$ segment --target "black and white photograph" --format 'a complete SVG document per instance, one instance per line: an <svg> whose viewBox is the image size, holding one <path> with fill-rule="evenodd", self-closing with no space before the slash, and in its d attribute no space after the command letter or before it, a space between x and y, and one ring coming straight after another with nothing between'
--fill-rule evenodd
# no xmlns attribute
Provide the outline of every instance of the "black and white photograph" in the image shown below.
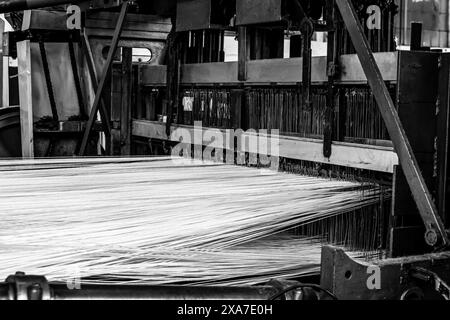
<svg viewBox="0 0 450 320"><path fill-rule="evenodd" d="M0 0L0 300L64 301L123 300L159 301L166 304L161 319L268 319L281 314L284 305L298 311L305 302L338 304L342 301L450 301L450 0Z"/></svg>

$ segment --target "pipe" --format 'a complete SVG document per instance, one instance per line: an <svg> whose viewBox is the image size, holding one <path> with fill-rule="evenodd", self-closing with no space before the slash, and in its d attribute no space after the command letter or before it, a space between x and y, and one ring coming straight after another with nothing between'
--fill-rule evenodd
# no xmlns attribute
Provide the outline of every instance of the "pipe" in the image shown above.
<svg viewBox="0 0 450 320"><path fill-rule="evenodd" d="M167 286L134 286L130 287L124 286L98 286L92 285L86 286L82 286L82 290L68 290L66 285L51 285L52 295L52 299L57 300L148 300L241 300L267 300L279 291L272 286L260 287L199 287Z"/></svg>
<svg viewBox="0 0 450 320"><path fill-rule="evenodd" d="M46 300L41 296L46 296L51 300L207 300L266 300L280 292L275 286L235 287L200 287L178 286L142 286L90 285L82 285L81 289L69 289L67 285L57 284L50 284L48 287L49 291L44 295L42 289L36 297L40 296L39 300ZM0 300L12 300L28 296L28 299L32 300L27 282L19 281L19 285L8 283L0 284ZM20 292L15 288L20 288Z"/></svg>
<svg viewBox="0 0 450 320"><path fill-rule="evenodd" d="M69 284L48 283L46 277L40 276L27 275L22 272L18 272L14 275L10 275L3 283L0 283L0 300L207 300L268 300L279 292L299 283L294 281L279 281L273 280L264 286L244 286L240 287L202 286L157 286L135 285L108 285L80 284L80 288L70 288ZM290 300L297 297L285 294L285 298Z"/></svg>
<svg viewBox="0 0 450 320"><path fill-rule="evenodd" d="M4 1L0 1L0 13L7 13L11 12L27 10L32 9L37 9L46 7L50 7L60 5L70 4L74 4L87 1L85 0L6 0Z"/></svg>

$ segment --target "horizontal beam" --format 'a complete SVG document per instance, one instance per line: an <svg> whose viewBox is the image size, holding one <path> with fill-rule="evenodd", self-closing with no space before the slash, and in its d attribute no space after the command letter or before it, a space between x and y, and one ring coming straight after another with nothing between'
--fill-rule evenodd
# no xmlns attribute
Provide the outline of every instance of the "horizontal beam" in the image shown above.
<svg viewBox="0 0 450 320"><path fill-rule="evenodd" d="M314 139L283 136L266 136L270 138L279 138L279 154L272 156L277 156L289 159L307 161L341 166L380 172L393 173L394 166L398 165L398 158L393 148L338 142L333 143L333 154L330 159L323 157L323 141L318 139ZM164 123L142 120L133 120L132 127L133 136L137 137L169 141L169 138L166 133L166 126ZM224 135L225 130L205 128L199 133L192 126L174 125L171 128L171 134L178 129L184 129L189 131L191 137L200 134L203 138L203 133L207 130L215 131ZM209 146L223 149L223 146L217 145L208 141L202 141L203 146ZM247 137L255 136L254 133L248 132L243 135ZM178 142L178 139L171 137L171 142ZM250 151L244 147L242 151ZM265 136L261 134L257 137Z"/></svg>
<svg viewBox="0 0 450 320"><path fill-rule="evenodd" d="M272 83L289 84L302 83L302 58L255 60L248 62L248 78L246 83L253 84L268 84ZM182 84L239 84L238 77L238 62L226 62L220 63L186 64L182 66ZM340 57L341 75L336 79L336 83L367 83L367 79L363 70L361 63L356 55L344 55ZM397 74L398 56L397 52L375 54L376 61L383 75L384 80L390 82L397 82ZM165 85L166 81L166 66L146 66L142 68L142 85L151 86ZM328 81L327 70L327 57L314 57L312 60L312 83L324 83Z"/></svg>
<svg viewBox="0 0 450 320"><path fill-rule="evenodd" d="M171 29L171 23L170 19L161 18L154 15L135 14L129 13L127 17L121 37L123 39L130 39L138 41L143 39L155 41L166 41L168 35ZM60 11L36 10L28 10L24 12L23 23L23 30L42 30L67 31L67 16L66 12ZM89 37L112 37L115 30L115 24L118 18L118 13L114 12L87 12L87 16L84 25Z"/></svg>
<svg viewBox="0 0 450 320"><path fill-rule="evenodd" d="M0 13L6 13L10 12L21 11L31 9L35 9L60 5L70 4L74 4L87 1L85 0L6 0L4 1L0 1Z"/></svg>

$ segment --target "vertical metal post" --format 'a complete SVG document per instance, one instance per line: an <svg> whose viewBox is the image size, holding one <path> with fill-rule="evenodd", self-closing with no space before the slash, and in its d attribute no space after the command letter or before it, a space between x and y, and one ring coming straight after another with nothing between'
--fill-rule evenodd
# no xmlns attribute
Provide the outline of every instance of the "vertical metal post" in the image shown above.
<svg viewBox="0 0 450 320"><path fill-rule="evenodd" d="M239 50L238 57L238 81L247 81L247 66L249 58L250 51L249 42L249 33L247 27L238 27L238 52Z"/></svg>
<svg viewBox="0 0 450 320"><path fill-rule="evenodd" d="M0 102L0 108L10 106L8 105L10 104L5 101L7 99L3 99L4 88L6 87L10 88L8 87L9 81L9 79L4 76L6 71L8 71L9 67L9 66L5 68L5 64L3 62L4 56L3 51L4 50L0 48L0 94L2 94L2 98ZM0 43L4 44L3 43L3 35L5 28L5 22L2 20L0 20Z"/></svg>
<svg viewBox="0 0 450 320"><path fill-rule="evenodd" d="M20 102L20 111L21 133L22 154L23 158L34 158L34 130L33 109L32 80L31 57L31 44L30 40L26 40L17 43L19 88Z"/></svg>
<svg viewBox="0 0 450 320"><path fill-rule="evenodd" d="M328 33L328 40L327 65L328 85L328 89L325 114L324 143L323 153L325 158L330 158L332 154L332 142L335 137L334 119L335 99L335 88L334 81L336 74L337 57L336 50L337 41L336 37L335 24L336 19L335 10L335 4L334 0L327 1L326 16L327 23L330 30Z"/></svg>
<svg viewBox="0 0 450 320"><path fill-rule="evenodd" d="M176 21L172 18L172 29L167 40L167 69L166 73L167 75L166 94L167 108L166 113L167 117L166 128L166 133L168 137L170 137L171 131L171 125L175 122L183 121L184 116L180 101L181 79L181 71L180 38L175 29ZM199 48L199 53L203 58L203 52L204 34L202 31L202 44ZM177 113L177 121L174 121L174 114Z"/></svg>
<svg viewBox="0 0 450 320"><path fill-rule="evenodd" d="M339 9L347 29L349 32L358 56L376 100L400 161L403 170L424 223L427 231L425 237L426 243L431 246L449 246L449 240L443 223L439 215L431 195L420 170L418 163L399 117L393 101L387 88L369 45L362 26L350 0L335 0Z"/></svg>

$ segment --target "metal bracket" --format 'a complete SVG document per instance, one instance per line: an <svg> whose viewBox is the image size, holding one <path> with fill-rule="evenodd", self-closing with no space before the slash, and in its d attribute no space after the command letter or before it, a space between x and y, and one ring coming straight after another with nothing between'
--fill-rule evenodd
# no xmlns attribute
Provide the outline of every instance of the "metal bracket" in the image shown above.
<svg viewBox="0 0 450 320"><path fill-rule="evenodd" d="M79 156L85 156L87 146L92 129L96 119L99 108L101 104L103 92L105 87L108 76L110 73L115 53L118 47L123 28L126 18L127 13L130 5L130 1L125 1L122 5L119 17L117 23L112 42L105 65L100 81L98 85L96 93L94 102L92 107L87 125L80 147ZM107 119L108 123L111 119Z"/></svg>

